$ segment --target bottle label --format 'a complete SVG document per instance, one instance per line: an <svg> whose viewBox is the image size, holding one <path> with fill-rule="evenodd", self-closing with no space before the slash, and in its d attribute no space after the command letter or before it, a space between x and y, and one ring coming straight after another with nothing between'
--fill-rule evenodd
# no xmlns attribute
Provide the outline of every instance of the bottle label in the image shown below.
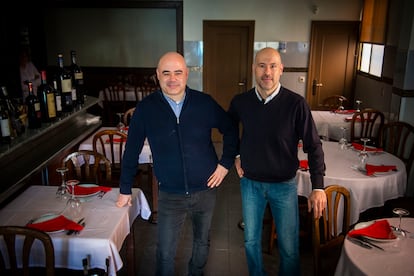
<svg viewBox="0 0 414 276"><path fill-rule="evenodd" d="M65 93L71 93L72 89L72 86L71 79L63 79L62 81L61 79L62 92Z"/></svg>
<svg viewBox="0 0 414 276"><path fill-rule="evenodd" d="M83 80L83 72L75 72L74 75L75 80Z"/></svg>
<svg viewBox="0 0 414 276"><path fill-rule="evenodd" d="M41 110L40 107L40 103L38 102L34 104L34 108L36 112L37 112Z"/></svg>
<svg viewBox="0 0 414 276"><path fill-rule="evenodd" d="M56 99L56 109L58 112L62 111L61 96L59 95L60 96L56 96L55 101Z"/></svg>
<svg viewBox="0 0 414 276"><path fill-rule="evenodd" d="M77 95L76 88L72 88L71 92L72 94L72 102L78 101L77 100Z"/></svg>
<svg viewBox="0 0 414 276"><path fill-rule="evenodd" d="M53 93L49 94L47 94L47 98L48 114L49 118L55 118L56 116L56 110L55 97Z"/></svg>
<svg viewBox="0 0 414 276"><path fill-rule="evenodd" d="M10 130L10 128L9 119L1 119L1 132L3 137L9 137L11 135Z"/></svg>

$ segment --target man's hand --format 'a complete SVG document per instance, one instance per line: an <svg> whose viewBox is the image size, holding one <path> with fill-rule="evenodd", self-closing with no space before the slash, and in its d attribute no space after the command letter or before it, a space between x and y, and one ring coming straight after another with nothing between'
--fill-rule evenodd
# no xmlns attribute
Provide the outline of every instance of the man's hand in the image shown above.
<svg viewBox="0 0 414 276"><path fill-rule="evenodd" d="M222 182L225 176L227 175L228 171L226 168L219 164L218 164L216 169L210 177L209 177L207 185L210 188L218 187Z"/></svg>
<svg viewBox="0 0 414 276"><path fill-rule="evenodd" d="M235 167L238 175L241 179L243 177L244 173L243 169L241 167L241 161L240 157L237 157L235 160Z"/></svg>
<svg viewBox="0 0 414 276"><path fill-rule="evenodd" d="M124 207L125 205L132 206L132 199L131 195L119 194L117 202L116 201L116 206L119 207Z"/></svg>
<svg viewBox="0 0 414 276"><path fill-rule="evenodd" d="M313 190L308 198L308 212L312 212L311 211L313 207L314 218L320 218L322 215L323 210L326 208L327 200L325 192L322 190Z"/></svg>

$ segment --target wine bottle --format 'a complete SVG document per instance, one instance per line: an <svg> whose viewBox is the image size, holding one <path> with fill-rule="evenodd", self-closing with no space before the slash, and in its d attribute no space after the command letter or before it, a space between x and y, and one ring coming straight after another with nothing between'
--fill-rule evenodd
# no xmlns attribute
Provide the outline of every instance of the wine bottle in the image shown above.
<svg viewBox="0 0 414 276"><path fill-rule="evenodd" d="M61 117L63 113L62 106L62 95L58 88L57 82L58 82L55 78L53 81L53 88L55 96L56 109L56 113L57 117Z"/></svg>
<svg viewBox="0 0 414 276"><path fill-rule="evenodd" d="M47 74L45 70L41 70L41 83L38 88L37 93L39 100L40 100L40 104L42 116L42 121L45 122L50 122L54 121L57 117L56 111L56 107L55 94L53 88L48 84L47 79Z"/></svg>
<svg viewBox="0 0 414 276"><path fill-rule="evenodd" d="M39 128L41 127L42 116L41 115L40 101L39 101L38 97L35 96L33 90L33 84L32 82L28 82L28 88L29 94L26 98L27 111L28 123L28 127L32 129Z"/></svg>
<svg viewBox="0 0 414 276"><path fill-rule="evenodd" d="M58 66L57 79L58 89L61 93L61 99L62 111L65 112L70 112L73 110L72 91L72 78L70 73L64 66L63 58L63 54L59 53L58 56Z"/></svg>
<svg viewBox="0 0 414 276"><path fill-rule="evenodd" d="M8 111L5 106L3 102L1 102L0 105L0 116L1 136L1 143L4 144L10 144L11 142L11 129Z"/></svg>
<svg viewBox="0 0 414 276"><path fill-rule="evenodd" d="M8 94L7 89L4 85L0 88L1 92L0 96L2 101L5 108L8 112L11 129L10 128L12 138L16 137L20 135L25 131L25 127L21 117L22 114L18 108L17 103L13 102L9 95Z"/></svg>
<svg viewBox="0 0 414 276"><path fill-rule="evenodd" d="M70 68L72 75L72 81L73 85L76 90L76 95L77 103L80 105L84 104L84 95L85 95L84 91L84 87L83 72L80 67L77 63L76 51L72 50L71 53L71 63Z"/></svg>

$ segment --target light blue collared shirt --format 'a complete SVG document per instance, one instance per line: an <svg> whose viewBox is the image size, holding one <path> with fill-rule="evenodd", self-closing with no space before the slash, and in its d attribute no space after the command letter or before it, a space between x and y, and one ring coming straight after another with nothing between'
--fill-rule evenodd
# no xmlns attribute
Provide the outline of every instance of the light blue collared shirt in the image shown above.
<svg viewBox="0 0 414 276"><path fill-rule="evenodd" d="M281 86L280 82L274 92L271 93L273 94L271 94L265 99L264 104L268 103L270 101L279 93ZM257 90L257 88L255 88L255 92L259 100L262 101L263 99Z"/></svg>
<svg viewBox="0 0 414 276"><path fill-rule="evenodd" d="M184 100L186 96L186 92L184 95L181 101L175 101L169 97L163 92L163 94L165 98L169 104L177 118L178 119L181 112Z"/></svg>

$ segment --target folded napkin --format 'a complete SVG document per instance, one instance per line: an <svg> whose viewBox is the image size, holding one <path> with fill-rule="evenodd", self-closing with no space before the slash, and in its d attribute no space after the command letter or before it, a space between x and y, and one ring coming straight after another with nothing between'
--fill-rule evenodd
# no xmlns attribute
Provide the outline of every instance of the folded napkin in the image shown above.
<svg viewBox="0 0 414 276"><path fill-rule="evenodd" d="M397 167L394 165L376 165L366 164L366 174L369 176L374 174L377 172L384 172L393 171L397 171Z"/></svg>
<svg viewBox="0 0 414 276"><path fill-rule="evenodd" d="M336 110L332 111L335 113L342 114L352 114L356 112L356 110L352 109L350 110Z"/></svg>
<svg viewBox="0 0 414 276"><path fill-rule="evenodd" d="M347 122L351 122L353 117L351 115L350 117L346 117L344 120ZM362 121L361 120L360 117L357 117L355 121L358 122Z"/></svg>
<svg viewBox="0 0 414 276"><path fill-rule="evenodd" d="M73 221L68 219L64 216L60 215L55 218L45 221L37 223L26 224L27 227L36 229L47 232L50 232L62 230L69 230L80 231L85 227Z"/></svg>
<svg viewBox="0 0 414 276"><path fill-rule="evenodd" d="M367 152L383 152L383 149L382 148L378 148L367 146L366 149ZM361 144L353 142L352 145L355 150L359 150L359 151L363 150L364 146Z"/></svg>
<svg viewBox="0 0 414 276"><path fill-rule="evenodd" d="M308 160L300 160L299 163L299 168L303 170L308 170L309 168L308 164Z"/></svg>
<svg viewBox="0 0 414 276"><path fill-rule="evenodd" d="M396 237L393 232L389 223L387 220L379 220L368 226L360 229L350 231L348 234L350 237L354 237L363 236L379 239L395 239Z"/></svg>
<svg viewBox="0 0 414 276"><path fill-rule="evenodd" d="M124 142L125 144L126 140L125 138L113 138L113 142L115 143L119 143ZM109 138L104 142L106 143L110 143L110 139Z"/></svg>
<svg viewBox="0 0 414 276"><path fill-rule="evenodd" d="M94 194L98 192L106 192L111 191L112 188L111 187L101 186L96 186L88 187L76 185L74 188L75 195L90 195ZM70 192L72 192L71 188L73 187L69 186L68 188Z"/></svg>

